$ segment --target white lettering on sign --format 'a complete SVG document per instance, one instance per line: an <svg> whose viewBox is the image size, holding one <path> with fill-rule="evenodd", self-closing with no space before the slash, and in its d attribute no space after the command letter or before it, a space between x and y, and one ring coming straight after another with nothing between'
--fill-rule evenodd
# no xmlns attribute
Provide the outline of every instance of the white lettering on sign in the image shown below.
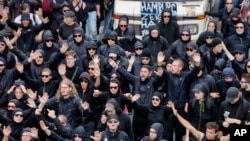
<svg viewBox="0 0 250 141"><path fill-rule="evenodd" d="M235 136L242 136L247 133L247 130L245 129L236 129L234 135Z"/></svg>
<svg viewBox="0 0 250 141"><path fill-rule="evenodd" d="M161 14L163 10L164 9L166 8L171 9L172 13L172 16L177 16L177 7L176 3L164 2L141 2L141 22L142 22L141 26L142 32L142 36L144 36L148 34L148 27L152 25L154 25L160 22L161 20Z"/></svg>

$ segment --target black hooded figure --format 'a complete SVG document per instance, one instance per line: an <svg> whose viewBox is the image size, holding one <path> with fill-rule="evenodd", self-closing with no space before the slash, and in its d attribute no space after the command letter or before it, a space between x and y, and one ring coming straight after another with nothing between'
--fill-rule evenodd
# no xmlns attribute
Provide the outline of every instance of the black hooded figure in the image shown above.
<svg viewBox="0 0 250 141"><path fill-rule="evenodd" d="M132 106L137 116L146 117L147 117L146 128L145 134L147 134L148 133L150 129L150 125L157 122L161 123L163 126L164 127L162 132L163 132L165 136L167 132L166 126L167 124L168 118L171 112L171 109L166 106L162 105L163 101L163 94L157 91L155 91L152 97L152 99L150 105L143 105L136 102L133 103ZM139 127L143 127L143 125L139 125ZM145 130L143 128L139 130ZM165 137L161 137L166 139L166 136Z"/></svg>
<svg viewBox="0 0 250 141"><path fill-rule="evenodd" d="M165 10L164 8L161 14L161 20L157 25L161 31L160 34L162 36L170 43L168 44L171 44L176 40L179 38L179 32L180 34L179 27L179 26L176 21L172 14L172 10L170 8L166 8Z"/></svg>
<svg viewBox="0 0 250 141"><path fill-rule="evenodd" d="M183 58L184 55L185 57L187 45L189 42L193 42L191 40L191 32L189 27L184 27L182 31L181 30L181 35L179 37L179 39L178 39L171 44L169 50L168 49L165 53L167 58L171 57L175 59L178 58Z"/></svg>
<svg viewBox="0 0 250 141"><path fill-rule="evenodd" d="M85 139L87 138L86 135L86 130L83 128L85 127L79 126L75 128L73 134L73 138L72 136L73 140L74 141L75 141L75 138L78 137L82 139L82 141L86 141L84 140L89 141Z"/></svg>
<svg viewBox="0 0 250 141"><path fill-rule="evenodd" d="M168 49L169 47L169 43L164 37L160 35L160 30L158 26L157 25L153 25L149 27L149 35L145 37L142 41L144 49L145 48L149 48L150 51L154 59L156 59L158 54L160 51L164 51Z"/></svg>
<svg viewBox="0 0 250 141"><path fill-rule="evenodd" d="M14 109L15 106L16 108L20 106L20 105L19 101L15 99L10 99L12 100L9 100L7 107L7 109L4 109L0 110L0 114L4 116L2 117L6 117L5 118L10 120L11 122L12 113L14 110L11 109L13 108ZM13 107L9 107L9 103L13 103L15 105L10 105Z"/></svg>
<svg viewBox="0 0 250 141"><path fill-rule="evenodd" d="M146 136L142 139L140 140L143 141L168 141L164 139L163 140L164 130L163 125L160 123L156 123L158 122L154 123L150 126L150 129L154 129L155 130L156 138L151 138L150 136Z"/></svg>

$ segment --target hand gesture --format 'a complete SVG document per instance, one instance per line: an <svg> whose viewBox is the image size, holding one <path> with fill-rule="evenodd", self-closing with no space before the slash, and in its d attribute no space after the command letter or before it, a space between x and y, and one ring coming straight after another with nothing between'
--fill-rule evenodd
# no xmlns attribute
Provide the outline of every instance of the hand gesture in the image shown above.
<svg viewBox="0 0 250 141"><path fill-rule="evenodd" d="M38 138L38 129L34 127L32 127L31 130L31 134L32 138Z"/></svg>
<svg viewBox="0 0 250 141"><path fill-rule="evenodd" d="M16 64L16 68L19 73L23 73L24 71L24 67L22 63L17 62Z"/></svg>
<svg viewBox="0 0 250 141"><path fill-rule="evenodd" d="M20 36L22 32L21 33L22 29L20 26L17 30L18 31L13 30L13 35L19 37L20 37Z"/></svg>
<svg viewBox="0 0 250 141"><path fill-rule="evenodd" d="M157 76L160 77L163 75L164 71L163 67L157 67L157 71L154 71Z"/></svg>
<svg viewBox="0 0 250 141"><path fill-rule="evenodd" d="M14 84L7 92L9 94L11 94L14 90L16 87Z"/></svg>
<svg viewBox="0 0 250 141"><path fill-rule="evenodd" d="M95 64L99 64L100 60L99 55L95 55L92 57L92 61L93 60Z"/></svg>
<svg viewBox="0 0 250 141"><path fill-rule="evenodd" d="M10 41L9 37L3 37L3 39L8 47L10 48L8 49L13 49L13 46L11 42Z"/></svg>
<svg viewBox="0 0 250 141"><path fill-rule="evenodd" d="M101 133L99 131L95 131L94 134L94 136L90 136L92 140L93 139L95 141L100 141L101 139Z"/></svg>
<svg viewBox="0 0 250 141"><path fill-rule="evenodd" d="M48 116L53 119L57 118L56 117L55 111L53 110L47 109L48 113Z"/></svg>
<svg viewBox="0 0 250 141"><path fill-rule="evenodd" d="M88 102L84 101L85 102L81 102L81 105L84 110L86 110L90 107Z"/></svg>
<svg viewBox="0 0 250 141"><path fill-rule="evenodd" d="M132 100L132 94L130 93L125 93L124 95L128 100Z"/></svg>
<svg viewBox="0 0 250 141"><path fill-rule="evenodd" d="M133 97L132 95L131 102L133 102L137 101L140 97L142 95L138 94L135 94Z"/></svg>
<svg viewBox="0 0 250 141"><path fill-rule="evenodd" d="M36 109L35 111L35 115L41 115L42 109Z"/></svg>
<svg viewBox="0 0 250 141"><path fill-rule="evenodd" d="M174 115L178 114L177 113L177 111L173 102L171 101L168 102L168 107L171 107Z"/></svg>
<svg viewBox="0 0 250 141"><path fill-rule="evenodd" d="M67 51L69 47L68 43L63 43L61 48L60 49L60 53L63 54Z"/></svg>
<svg viewBox="0 0 250 141"><path fill-rule="evenodd" d="M197 62L201 62L201 57L199 53L194 53L193 58L194 61Z"/></svg>
<svg viewBox="0 0 250 141"><path fill-rule="evenodd" d="M165 58L165 56L163 52L161 51L160 51L157 56L157 62L164 62Z"/></svg>
<svg viewBox="0 0 250 141"><path fill-rule="evenodd" d="M100 95L100 91L97 89L95 89L93 93L93 97L95 97L95 98L99 96Z"/></svg>
<svg viewBox="0 0 250 141"><path fill-rule="evenodd" d="M43 120L40 120L39 122L41 129L45 131L49 129L48 128Z"/></svg>
<svg viewBox="0 0 250 141"><path fill-rule="evenodd" d="M31 108L36 108L37 106L33 99L29 98L27 100L27 105Z"/></svg>
<svg viewBox="0 0 250 141"><path fill-rule="evenodd" d="M132 64L130 65L134 64L134 63L136 59L134 55L132 55L129 59L129 64Z"/></svg>
<svg viewBox="0 0 250 141"><path fill-rule="evenodd" d="M24 85L20 85L20 87L23 92L23 93L27 94L27 91L25 86Z"/></svg>
<svg viewBox="0 0 250 141"><path fill-rule="evenodd" d="M101 73L100 68L98 64L95 64L94 67L94 74L95 78L100 77Z"/></svg>
<svg viewBox="0 0 250 141"><path fill-rule="evenodd" d="M12 131L10 127L11 126L4 126L3 128L3 132L4 136L9 137Z"/></svg>
<svg viewBox="0 0 250 141"><path fill-rule="evenodd" d="M45 25L46 24L49 22L49 18L47 17L46 17L42 19L42 21Z"/></svg>
<svg viewBox="0 0 250 141"><path fill-rule="evenodd" d="M43 93L43 95L42 96L38 96L39 98L40 103L44 105L46 104L49 98L49 97L48 93Z"/></svg>
<svg viewBox="0 0 250 141"><path fill-rule="evenodd" d="M31 99L35 100L37 97L37 91L34 92L33 90L28 88L27 90L27 94Z"/></svg>

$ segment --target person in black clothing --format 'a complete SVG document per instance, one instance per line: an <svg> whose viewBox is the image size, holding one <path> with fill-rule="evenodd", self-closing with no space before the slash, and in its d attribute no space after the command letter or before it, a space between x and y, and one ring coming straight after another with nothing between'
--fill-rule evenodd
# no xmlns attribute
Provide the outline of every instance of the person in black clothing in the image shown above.
<svg viewBox="0 0 250 141"><path fill-rule="evenodd" d="M205 35L207 31L210 31L214 34L213 37L218 37L223 40L223 35L219 32L217 30L217 21L213 20L211 20L208 22L207 29L207 30L199 34L199 36L196 42L198 46L200 46L204 44L205 42L206 44L206 35Z"/></svg>
<svg viewBox="0 0 250 141"><path fill-rule="evenodd" d="M30 128L31 127L25 127L22 131L21 135L20 136L20 141L40 141L40 138L38 136L38 129L34 127ZM10 136L12 132L12 129L9 127L4 126L3 129L3 133L4 137L3 137L2 141L10 141L15 140L14 138Z"/></svg>
<svg viewBox="0 0 250 141"><path fill-rule="evenodd" d="M144 137L144 138L140 140L142 141L168 141L164 139L163 138L164 133L163 130L163 125L160 123L156 123L158 122L154 123L150 126L149 135Z"/></svg>
<svg viewBox="0 0 250 141"><path fill-rule="evenodd" d="M158 71L156 72L157 78L156 76L156 81L160 86L164 81L166 85L167 83L167 87L165 87L164 91L167 95L166 100L168 104L169 100L174 102L177 108L179 113L183 116L185 116L187 111L188 93L188 88L190 81L191 81L196 77L199 72L201 63L201 58L199 54L194 54L193 57L194 62L195 66L193 69L187 72L183 72L183 70L184 64L182 60L178 59L174 60L172 64L172 71L170 72L158 67ZM174 140L173 139L173 133L175 130L176 140L177 141L182 141L182 136L184 135L185 131L183 127L172 114L169 117L167 127L168 130L167 135L167 139L170 141ZM158 60L158 65L162 64L165 59L165 57L162 52L158 54L157 62Z"/></svg>
<svg viewBox="0 0 250 141"><path fill-rule="evenodd" d="M157 55L160 51L164 51L169 49L169 42L164 37L160 35L160 29L157 25L153 25L149 27L149 35L145 37L142 41L144 49L145 48L149 48L150 51L152 56L153 56L154 61L156 62Z"/></svg>
<svg viewBox="0 0 250 141"><path fill-rule="evenodd" d="M226 1L226 3L225 8L223 4L223 8L218 11L214 13L212 12L207 12L206 10L205 14L213 17L218 17L219 19L219 24L221 28L221 31L223 31L223 26L226 21L227 23L228 18L230 18L230 14L231 14L233 7L234 9L233 2L234 0L220 0L224 2L225 1Z"/></svg>
<svg viewBox="0 0 250 141"><path fill-rule="evenodd" d="M243 73L242 77L241 78L240 83L241 87L240 90L242 94L242 97L248 101L250 102L250 74L246 73Z"/></svg>
<svg viewBox="0 0 250 141"><path fill-rule="evenodd" d="M223 38L226 39L230 36L234 34L235 34L236 30L235 32L235 25L239 22L241 21L240 14L240 9L236 8L233 8L232 13L231 11L230 16L227 20L222 26L223 26L222 35L223 33Z"/></svg>
<svg viewBox="0 0 250 141"><path fill-rule="evenodd" d="M205 35L204 36L205 40L204 44L203 44L199 46L199 50L202 56L205 52L206 52L211 48L211 44L214 38L215 37L213 32L208 30L209 31L205 31L204 33Z"/></svg>
<svg viewBox="0 0 250 141"><path fill-rule="evenodd" d="M120 46L124 49L126 57L130 57L128 56L132 53L134 53L135 49L134 51L135 45L138 42L142 43L141 42L141 40L135 37L135 33L134 29L131 29L129 28L126 33L126 34L125 38L120 39L119 42Z"/></svg>
<svg viewBox="0 0 250 141"><path fill-rule="evenodd" d="M28 54L32 51L30 50L34 50L37 48L33 45L35 45L35 37L37 33L46 27L46 25L49 21L48 17L43 19L43 23L38 25L33 25L31 21L30 16L28 13L22 13L21 18L21 24L19 24L15 23L9 19L7 20L7 24L8 24L10 28L17 31L19 29L17 28L22 28L20 37L18 39L16 43L17 48L18 48L24 52L26 54Z"/></svg>
<svg viewBox="0 0 250 141"><path fill-rule="evenodd" d="M146 117L147 121L146 125L146 129L141 129L144 130L144 134L146 135L148 134L150 130L150 126L154 123L158 122L162 124L163 126L163 136L162 138L166 139L167 131L168 133L167 124L168 118L172 111L171 110L169 107L162 105L163 101L163 94L157 91L155 91L152 97L151 102L149 105L144 105L137 103L136 103L135 99L132 98L132 107L137 115L141 117Z"/></svg>
<svg viewBox="0 0 250 141"><path fill-rule="evenodd" d="M117 34L117 40L119 41L124 38L126 38L127 31L130 30L129 27L129 19L127 15L121 15L121 17L119 19L118 23L118 27L115 29L114 30Z"/></svg>
<svg viewBox="0 0 250 141"><path fill-rule="evenodd" d="M225 99L227 94L226 93L228 89L228 88L233 87L240 88L240 81L236 79L236 77L235 73L233 69L229 67L227 67L223 69L222 75L222 79L216 82L217 89L219 94L219 101L220 102L216 101L216 105L219 106Z"/></svg>
<svg viewBox="0 0 250 141"><path fill-rule="evenodd" d="M106 131L101 132L101 133L98 131L95 132L94 136L91 136L91 138L95 141L101 141L112 140L116 141L120 140L127 141L133 141L133 139L130 139L127 133L126 133L120 129L120 122L122 122L120 118L119 119L118 115L114 114L110 114L109 116L108 114L107 121L107 126L105 130Z"/></svg>
<svg viewBox="0 0 250 141"><path fill-rule="evenodd" d="M230 133L229 130L234 124L239 125L243 125L247 123L245 122L250 120L247 118L249 107L250 105L248 101L243 98L242 97L240 92L239 89L233 86L231 87L229 87L226 92L226 96L225 100L221 103L219 110L218 117L218 121L217 121L223 133L223 135L229 134Z"/></svg>
<svg viewBox="0 0 250 141"><path fill-rule="evenodd" d="M179 25L177 23L174 19L173 15L172 14L172 10L167 8L165 9L163 9L161 15L161 21L156 25L159 27L160 31L160 35L164 37L168 42L170 44L171 44L179 38L179 33L180 33L179 29ZM170 35L172 36L169 36Z"/></svg>
<svg viewBox="0 0 250 141"><path fill-rule="evenodd" d="M6 66L5 67L6 69L10 69L14 67L15 67L16 62L15 57L15 55L9 51L8 47L5 42L4 39L4 37L0 36L0 57L3 57L4 58L6 62Z"/></svg>
<svg viewBox="0 0 250 141"><path fill-rule="evenodd" d="M222 79L222 72L224 68L225 68L227 63L225 59L221 58L217 60L214 65L214 70L212 70L209 74L215 79L215 83L216 82L221 79Z"/></svg>
<svg viewBox="0 0 250 141"><path fill-rule="evenodd" d="M116 119L119 120L119 130L123 131L124 132L128 135L129 140L134 141L134 137L133 130L131 124L131 120L128 114L123 111L122 110L114 98L112 98L108 100L105 105L105 109L102 114L99 122L97 128L98 131L106 131L107 127L110 128L110 126L108 124L109 120L109 116L116 113L117 117Z"/></svg>

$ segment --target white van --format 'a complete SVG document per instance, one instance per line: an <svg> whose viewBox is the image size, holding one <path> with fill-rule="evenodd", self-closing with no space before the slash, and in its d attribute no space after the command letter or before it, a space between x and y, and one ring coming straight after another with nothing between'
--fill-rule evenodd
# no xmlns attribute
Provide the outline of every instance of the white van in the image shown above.
<svg viewBox="0 0 250 141"><path fill-rule="evenodd" d="M196 40L201 32L206 30L207 20L205 13L205 8L208 12L214 4L212 0L115 0L114 7L114 16L113 14L114 21L114 28L116 28L118 24L118 21L121 15L127 15L129 18L129 25L135 29L137 37L141 38L149 33L147 29L150 25L157 24L161 19L161 13L164 8L171 8L173 17L176 19L180 27L180 31L184 26L188 26L191 30L192 40Z"/></svg>

